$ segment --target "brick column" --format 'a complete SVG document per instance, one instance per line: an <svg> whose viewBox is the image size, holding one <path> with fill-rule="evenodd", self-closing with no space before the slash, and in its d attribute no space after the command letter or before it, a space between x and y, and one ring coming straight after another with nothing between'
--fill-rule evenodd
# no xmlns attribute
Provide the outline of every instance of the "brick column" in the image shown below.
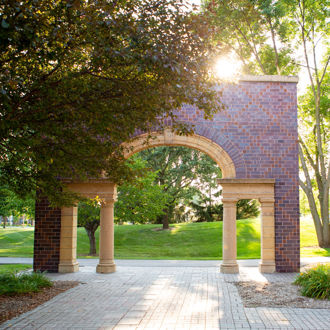
<svg viewBox="0 0 330 330"><path fill-rule="evenodd" d="M35 223L34 246L34 250L33 267L34 271L58 272L58 268L60 251L60 242L61 220L61 209L51 207L46 197L41 197L38 193L37 196L35 211Z"/></svg>
<svg viewBox="0 0 330 330"><path fill-rule="evenodd" d="M60 255L60 261L58 271L61 273L68 273L77 272L79 269L79 265L76 259L77 235L77 207L66 207L61 209L61 232Z"/></svg>
<svg viewBox="0 0 330 330"><path fill-rule="evenodd" d="M236 232L236 205L237 199L223 199L223 252L222 250L223 257L223 261L221 265L221 273L239 273L239 268L237 262L237 255Z"/></svg>
<svg viewBox="0 0 330 330"><path fill-rule="evenodd" d="M100 258L96 270L99 273L110 273L115 272L116 268L114 260L114 213L115 193L113 198L107 198L103 201L101 205L100 222L100 230L99 253Z"/></svg>
<svg viewBox="0 0 330 330"><path fill-rule="evenodd" d="M275 231L274 208L274 204L275 200L272 198L260 198L261 208L261 262L259 266L260 272L271 273L275 272Z"/></svg>

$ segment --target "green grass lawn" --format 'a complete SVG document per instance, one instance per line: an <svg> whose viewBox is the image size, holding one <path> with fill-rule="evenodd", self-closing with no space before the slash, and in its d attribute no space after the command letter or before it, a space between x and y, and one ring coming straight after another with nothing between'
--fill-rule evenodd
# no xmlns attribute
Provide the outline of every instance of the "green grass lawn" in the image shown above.
<svg viewBox="0 0 330 330"><path fill-rule="evenodd" d="M9 273L14 273L29 269L33 268L32 267L31 265L25 264L0 264L0 274Z"/></svg>
<svg viewBox="0 0 330 330"><path fill-rule="evenodd" d="M174 224L172 231L155 231L161 225L135 225L115 226L115 258L122 259L218 259L222 257L221 244L222 246L222 222L215 222L211 223L190 223ZM32 257L33 251L33 229L29 228L27 229L8 228L4 229L0 229L0 256ZM237 243L238 259L260 258L260 220L255 219L237 221ZM301 246L302 256L330 256L330 249L322 249L317 247L317 242L315 232L312 221L305 218L301 220ZM89 242L84 228L78 228L78 241L77 252L78 256L87 254L89 250ZM97 247L99 234L97 230Z"/></svg>

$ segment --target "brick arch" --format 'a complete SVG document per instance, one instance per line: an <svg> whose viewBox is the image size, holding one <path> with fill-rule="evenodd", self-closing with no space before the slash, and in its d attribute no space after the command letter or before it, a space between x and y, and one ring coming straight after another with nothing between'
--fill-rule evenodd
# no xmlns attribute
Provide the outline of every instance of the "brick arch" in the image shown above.
<svg viewBox="0 0 330 330"><path fill-rule="evenodd" d="M224 107L221 112L214 114L212 120L206 120L202 111L191 104L172 111L178 120L189 125L193 125L195 134L190 136L176 136L169 128L163 132L154 132L152 140L142 132L136 132L136 137L124 144L127 148L126 157L146 148L165 145L184 146L197 149L207 154L214 159L222 170L224 178L218 182L223 187L224 217L224 229L224 240L227 250L224 249L222 269L226 272L236 272L238 268L236 261L236 218L236 201L244 197L257 198L261 201L262 215L262 254L261 270L268 272L276 270L282 272L299 271L300 263L299 220L299 179L296 88L297 78L278 76L247 76L241 78L237 84L224 84L215 88ZM36 202L36 235L34 253L34 269L53 271L75 271L79 268L75 258L76 236L76 207L54 211L41 200ZM106 201L104 208L104 223L111 224L113 220L113 206L116 186L105 178L102 178L76 184L74 188L85 189L86 193L102 193ZM114 272L113 256L108 256L108 248L102 247L103 258L100 257L99 272ZM166 118L163 125L171 128L173 124L170 118ZM102 232L113 235L113 227ZM46 234L48 241L47 245L43 238Z"/></svg>
<svg viewBox="0 0 330 330"><path fill-rule="evenodd" d="M145 149L160 146L183 146L195 149L205 153L217 163L221 170L223 178L236 178L236 172L235 163L226 151L217 143L201 135L196 134L185 136L181 136L176 134L169 129L166 129L161 132L155 132L151 134L150 139L148 134L143 134L136 137L130 142L124 144L125 150L126 148L125 157L127 158L136 153Z"/></svg>

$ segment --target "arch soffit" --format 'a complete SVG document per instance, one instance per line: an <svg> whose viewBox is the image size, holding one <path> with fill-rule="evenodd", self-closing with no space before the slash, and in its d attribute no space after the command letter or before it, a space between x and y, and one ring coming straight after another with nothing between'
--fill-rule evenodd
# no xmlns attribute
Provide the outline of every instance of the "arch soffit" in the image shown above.
<svg viewBox="0 0 330 330"><path fill-rule="evenodd" d="M236 171L234 163L226 151L220 146L214 142L202 136L195 134L187 136L181 136L176 134L169 129L167 129L162 132L155 132L150 135L146 134L143 134L136 137L131 141L123 144L125 151L125 159L133 155L133 154L149 148L161 146L183 146L195 149L205 153L215 161L221 169L223 178L236 178ZM152 136L149 139L148 136Z"/></svg>

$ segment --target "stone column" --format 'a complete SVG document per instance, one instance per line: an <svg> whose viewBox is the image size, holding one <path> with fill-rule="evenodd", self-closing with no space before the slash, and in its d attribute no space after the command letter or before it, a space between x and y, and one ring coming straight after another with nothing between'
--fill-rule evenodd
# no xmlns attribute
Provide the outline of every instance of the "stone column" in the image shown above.
<svg viewBox="0 0 330 330"><path fill-rule="evenodd" d="M110 197L103 198L101 206L100 221L100 230L99 253L100 258L96 270L99 273L110 273L115 272L116 268L114 261L114 205L116 196L116 192L114 187L114 194Z"/></svg>
<svg viewBox="0 0 330 330"><path fill-rule="evenodd" d="M227 273L231 274L239 272L239 268L237 262L236 230L236 205L237 199L223 199L223 252L222 250L223 257L223 261L221 265L221 273Z"/></svg>
<svg viewBox="0 0 330 330"><path fill-rule="evenodd" d="M261 263L259 264L259 268L260 272L267 273L271 273L275 272L276 268L275 263L275 232L274 209L274 198L260 198L261 208L261 212L262 216L261 221Z"/></svg>
<svg viewBox="0 0 330 330"><path fill-rule="evenodd" d="M77 272L79 269L79 265L76 259L77 235L77 207L66 207L61 209L61 221L60 256L60 260L58 268L58 272L62 273L66 273Z"/></svg>

